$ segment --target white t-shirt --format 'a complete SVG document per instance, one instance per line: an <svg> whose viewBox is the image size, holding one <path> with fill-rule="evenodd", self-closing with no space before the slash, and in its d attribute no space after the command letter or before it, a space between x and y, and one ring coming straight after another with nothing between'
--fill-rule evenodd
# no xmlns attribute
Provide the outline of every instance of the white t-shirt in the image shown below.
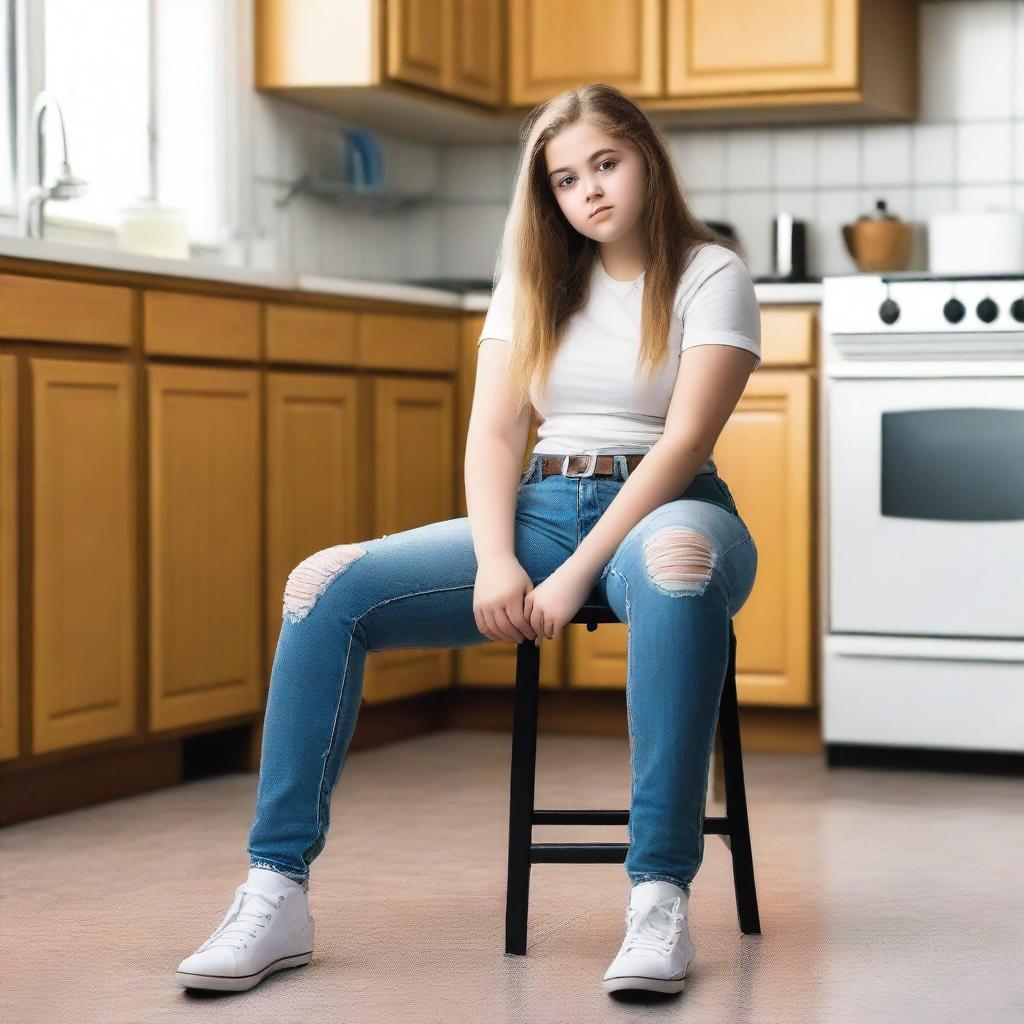
<svg viewBox="0 0 1024 1024"><path fill-rule="evenodd" d="M595 260L588 302L570 319L554 359L547 387L541 394L533 384L529 397L541 418L534 452L543 454L622 453L647 451L662 434L683 348L706 344L723 344L744 348L756 354L755 371L760 365L760 311L749 270L739 255L716 243L701 244L681 278L673 301L672 337L680 342L670 347L669 358L647 390L637 389L633 379L639 345L644 273L632 281L618 281L606 272L599 258ZM478 343L489 337L511 341L514 276L506 270L495 287ZM709 457L699 473L715 472L714 460Z"/></svg>

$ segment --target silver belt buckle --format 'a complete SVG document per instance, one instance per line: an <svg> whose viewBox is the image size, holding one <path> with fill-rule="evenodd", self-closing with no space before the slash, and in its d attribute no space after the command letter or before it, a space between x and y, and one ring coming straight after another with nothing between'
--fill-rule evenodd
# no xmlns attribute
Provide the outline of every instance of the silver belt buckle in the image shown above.
<svg viewBox="0 0 1024 1024"><path fill-rule="evenodd" d="M578 473L569 471L569 459L581 457L578 455L566 455L562 462L562 475L569 477L587 477L592 476L595 471L597 455L596 453L580 453L585 455L588 459L588 464L586 470Z"/></svg>

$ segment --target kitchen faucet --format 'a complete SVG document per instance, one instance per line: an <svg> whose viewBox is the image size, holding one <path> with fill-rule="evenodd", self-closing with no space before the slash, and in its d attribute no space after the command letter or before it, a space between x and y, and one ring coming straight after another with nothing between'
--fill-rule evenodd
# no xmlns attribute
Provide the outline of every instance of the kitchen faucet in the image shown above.
<svg viewBox="0 0 1024 1024"><path fill-rule="evenodd" d="M21 207L20 224L21 233L27 237L43 237L44 230L43 206L49 199L64 200L83 194L88 183L72 174L68 160L67 143L63 114L55 95L44 90L39 93L34 103L29 126L29 170L34 176ZM48 187L42 181L45 173L45 145L42 127L44 114L51 106L58 119L62 152L61 170L55 182Z"/></svg>

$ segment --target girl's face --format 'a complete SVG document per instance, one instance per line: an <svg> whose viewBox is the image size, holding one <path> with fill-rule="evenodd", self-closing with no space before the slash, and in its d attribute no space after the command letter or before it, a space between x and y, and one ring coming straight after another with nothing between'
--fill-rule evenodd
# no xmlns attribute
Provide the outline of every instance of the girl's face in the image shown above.
<svg viewBox="0 0 1024 1024"><path fill-rule="evenodd" d="M549 185L567 221L580 233L602 243L614 241L629 232L637 222L643 210L646 183L643 159L639 149L627 139L608 136L586 122L567 127L545 144L544 152ZM609 209L597 213L603 206Z"/></svg>

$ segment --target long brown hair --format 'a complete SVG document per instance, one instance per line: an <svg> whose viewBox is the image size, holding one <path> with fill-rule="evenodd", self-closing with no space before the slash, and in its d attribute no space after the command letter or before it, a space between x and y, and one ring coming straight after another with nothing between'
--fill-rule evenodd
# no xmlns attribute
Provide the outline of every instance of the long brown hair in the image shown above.
<svg viewBox="0 0 1024 1024"><path fill-rule="evenodd" d="M494 278L495 287L502 274L511 271L516 281L513 314L513 334L508 366L509 379L518 395L518 413L530 402L529 387L532 379L543 389L567 322L586 302L594 261L599 258L599 243L577 232L567 220L549 186L544 149L546 143L565 128L584 121L610 136L629 139L638 149L645 163L646 193L642 217L648 260L644 275L641 324L641 344L635 372L643 371L645 388L667 358L672 305L682 274L700 243L715 242L738 253L739 246L709 228L691 212L683 195L664 136L632 100L612 85L595 83L562 92L529 111L520 126L520 155L509 210L504 226Z"/></svg>

